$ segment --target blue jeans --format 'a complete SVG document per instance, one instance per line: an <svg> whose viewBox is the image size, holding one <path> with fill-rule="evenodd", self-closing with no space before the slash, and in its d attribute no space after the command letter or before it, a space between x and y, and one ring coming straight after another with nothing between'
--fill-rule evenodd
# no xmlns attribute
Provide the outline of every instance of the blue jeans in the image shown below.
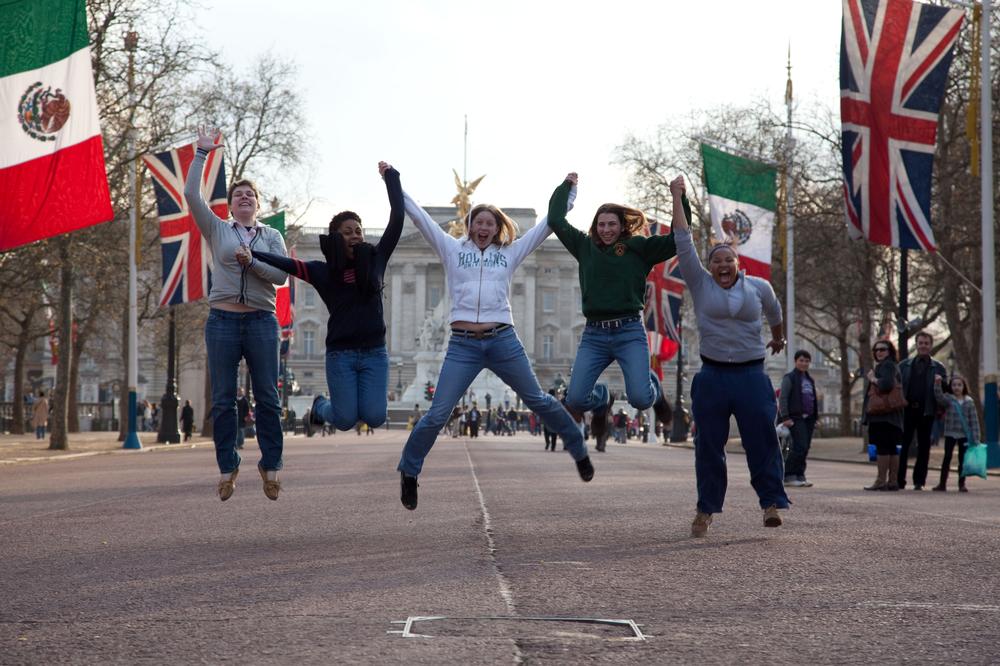
<svg viewBox="0 0 1000 666"><path fill-rule="evenodd" d="M642 322L638 320L617 329L607 329L585 326L573 367L566 399L568 406L579 411L588 411L602 407L601 398L595 391L595 386L601 374L613 361L617 361L623 374L629 404L636 409L646 410L660 397L662 389L656 375L651 372L649 364L650 355L646 331Z"/></svg>
<svg viewBox="0 0 1000 666"><path fill-rule="evenodd" d="M372 428L377 428L385 422L387 415L388 359L386 347L382 345L375 348L339 350L328 351L326 355L326 374L330 398L317 399L315 409L325 422L332 424L341 431L351 430L360 420Z"/></svg>
<svg viewBox="0 0 1000 666"><path fill-rule="evenodd" d="M730 417L735 415L751 476L751 484L757 493L761 508L770 507L787 508L789 504L783 483L784 472L782 458L775 428L777 407L773 387L761 363L745 366L722 367L705 364L694 378L691 387L692 411L696 426L695 443L695 461L699 511L711 514L722 512L727 486L727 473L725 447L729 436Z"/></svg>
<svg viewBox="0 0 1000 666"><path fill-rule="evenodd" d="M35 431L36 439L43 440L45 437L46 426L42 425L43 426L36 426Z"/></svg>
<svg viewBox="0 0 1000 666"><path fill-rule="evenodd" d="M542 390L531 367L521 342L513 328L507 328L492 338L476 339L451 336L431 406L415 425L405 445L397 469L411 476L419 476L425 458L431 449L438 434L450 417L453 409L481 370L490 369L520 396L527 408L535 412L549 429L560 435L574 460L580 460L588 456L582 435L572 418L558 400Z"/></svg>
<svg viewBox="0 0 1000 666"><path fill-rule="evenodd" d="M785 467L785 477L805 481L806 459L810 448L816 421L816 417L793 417L793 425L789 428L792 441Z"/></svg>
<svg viewBox="0 0 1000 666"><path fill-rule="evenodd" d="M266 470L277 470L282 468L283 436L280 423L280 403L277 387L279 360L279 330L277 320L273 313L261 311L243 313L211 309L205 328L205 333L212 394L213 437L219 469L222 474L229 474L239 467L241 459L236 450L238 428L242 428L244 424L238 423L236 401L239 366L241 358L245 358L249 369L256 406L255 412L257 436L262 455L259 465Z"/></svg>

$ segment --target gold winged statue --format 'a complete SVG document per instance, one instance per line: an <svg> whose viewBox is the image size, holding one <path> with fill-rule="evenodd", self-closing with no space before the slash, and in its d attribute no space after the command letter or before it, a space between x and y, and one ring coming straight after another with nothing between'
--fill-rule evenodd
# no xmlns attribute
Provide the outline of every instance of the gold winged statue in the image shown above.
<svg viewBox="0 0 1000 666"><path fill-rule="evenodd" d="M470 183L464 183L453 168L453 172L458 193L451 201L457 208L457 217L449 223L448 233L454 237L460 238L466 235L467 231L465 221L471 209L470 198L479 184L486 175L481 176Z"/></svg>

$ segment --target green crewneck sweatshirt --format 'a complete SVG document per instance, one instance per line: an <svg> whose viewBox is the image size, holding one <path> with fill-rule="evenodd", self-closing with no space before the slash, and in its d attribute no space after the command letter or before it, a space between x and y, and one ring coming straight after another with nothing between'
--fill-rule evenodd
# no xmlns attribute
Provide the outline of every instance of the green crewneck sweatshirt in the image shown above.
<svg viewBox="0 0 1000 666"><path fill-rule="evenodd" d="M653 266L677 255L673 235L634 236L621 240L610 246L596 244L588 234L570 225L566 219L566 209L571 183L565 180L554 192L549 202L548 223L564 246L578 260L583 312L587 320L607 320L639 314L644 306L646 277Z"/></svg>

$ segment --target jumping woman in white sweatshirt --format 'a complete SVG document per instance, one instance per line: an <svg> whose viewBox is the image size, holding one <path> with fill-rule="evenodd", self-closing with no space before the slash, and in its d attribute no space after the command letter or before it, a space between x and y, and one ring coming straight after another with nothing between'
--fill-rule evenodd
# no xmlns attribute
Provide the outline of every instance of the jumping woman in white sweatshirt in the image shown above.
<svg viewBox="0 0 1000 666"><path fill-rule="evenodd" d="M439 257L444 267L452 306L449 317L451 337L431 406L414 427L406 443L397 469L401 474L401 503L411 511L417 507L417 482L424 460L455 406L482 369L489 369L516 392L527 407L540 416L548 428L562 436L583 481L590 481L594 473L581 433L570 415L556 399L541 389L513 325L509 295L513 271L552 232L544 219L518 239L516 224L498 208L488 205L475 205L466 220L468 235L461 239L450 236L404 191L405 210ZM576 186L576 173L566 176Z"/></svg>

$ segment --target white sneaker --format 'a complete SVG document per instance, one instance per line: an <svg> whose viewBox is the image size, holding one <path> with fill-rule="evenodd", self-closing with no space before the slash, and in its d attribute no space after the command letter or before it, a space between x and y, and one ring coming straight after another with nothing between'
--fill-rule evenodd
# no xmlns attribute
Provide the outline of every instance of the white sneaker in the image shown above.
<svg viewBox="0 0 1000 666"><path fill-rule="evenodd" d="M787 487L804 487L806 483L797 479L784 480L784 485Z"/></svg>

